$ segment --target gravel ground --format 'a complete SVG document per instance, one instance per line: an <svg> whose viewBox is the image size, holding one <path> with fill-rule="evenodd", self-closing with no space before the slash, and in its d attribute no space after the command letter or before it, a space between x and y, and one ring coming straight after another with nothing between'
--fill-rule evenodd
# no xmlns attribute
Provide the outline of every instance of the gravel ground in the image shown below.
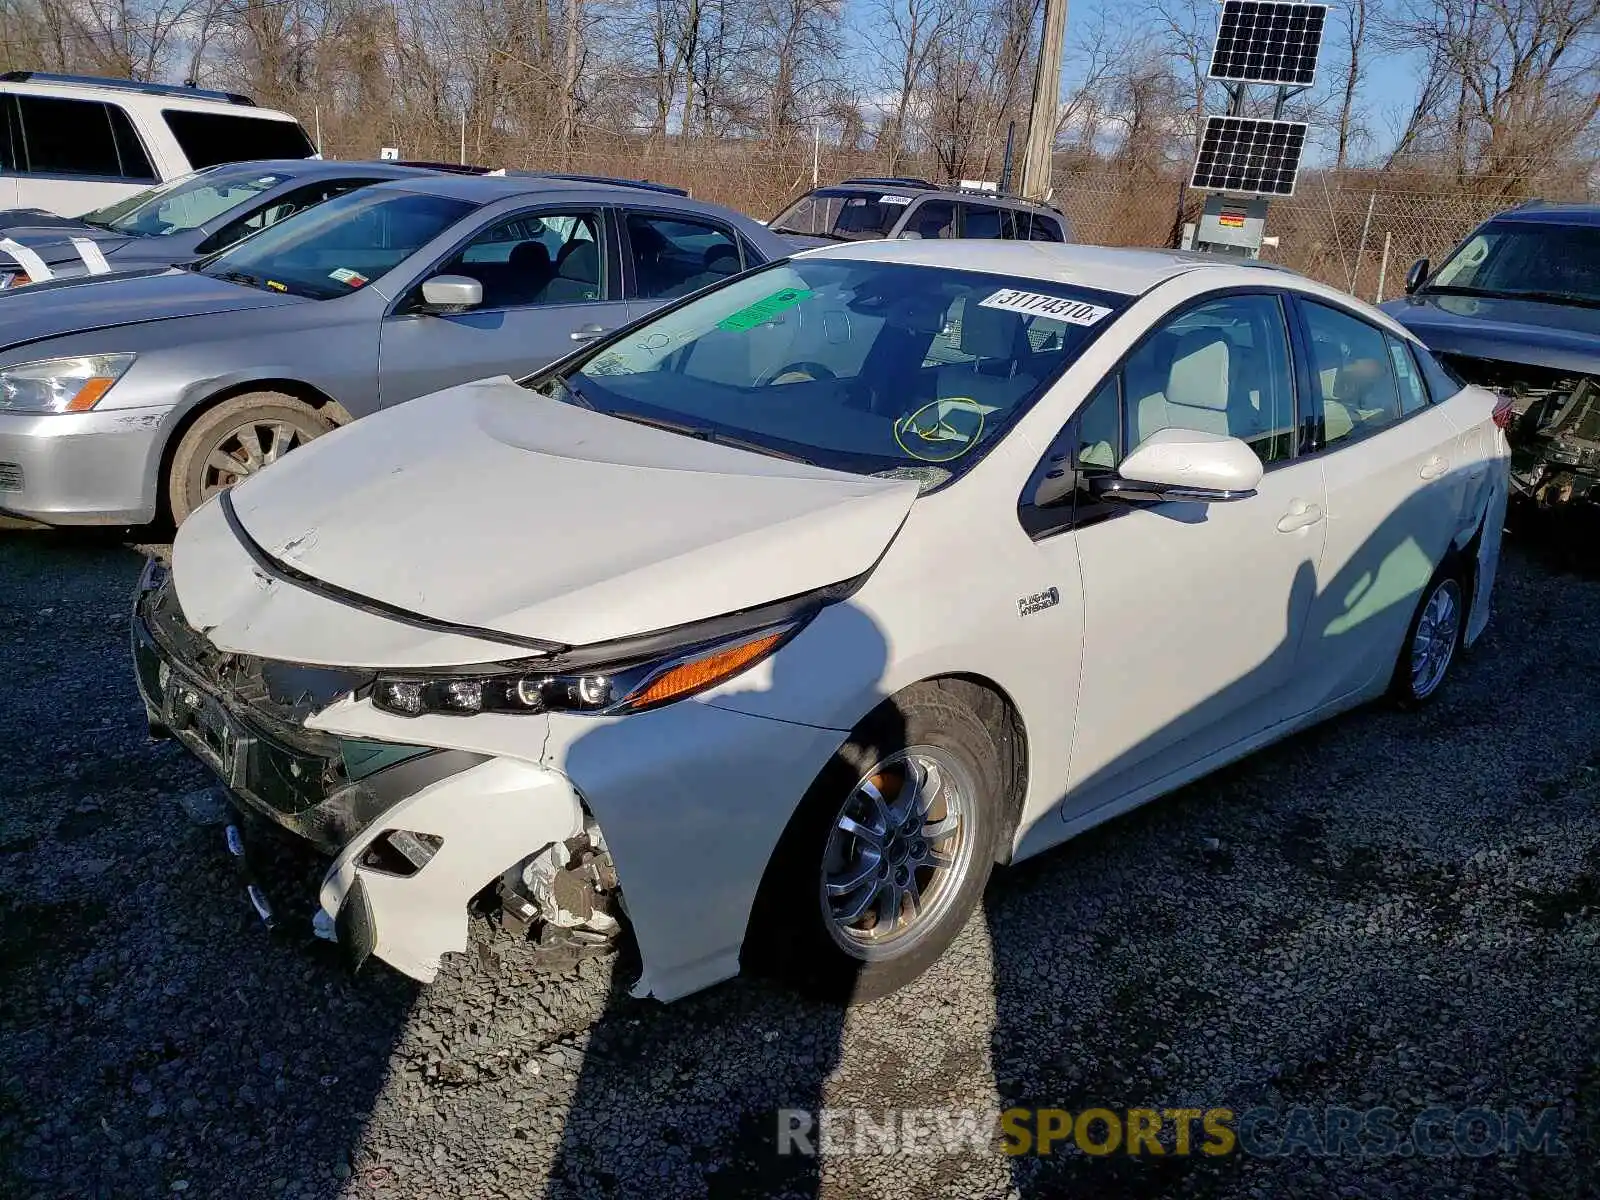
<svg viewBox="0 0 1600 1200"><path fill-rule="evenodd" d="M175 746L148 741L127 666L125 610L139 557L114 537L0 532L0 1194L19 1197L154 1196L914 1195L1593 1196L1600 1126L1600 707L1594 703L1600 584L1513 543L1503 564L1494 631L1432 708L1417 716L1377 709L1351 714L996 878L986 906L935 971L899 995L841 1016L741 980L667 1007L625 998L626 970L600 959L558 976L534 971L527 947L487 938L425 990L379 966L350 981L303 935L265 933L239 896L216 830L189 820L178 800L210 782ZM1016 1101L1063 1107L1391 1106L1407 1120L1426 1106L1559 1109L1565 1153L1429 1158L1090 1157L1074 1150L1044 1159L981 1154L813 1159L774 1153L779 1107L990 1107Z"/></svg>

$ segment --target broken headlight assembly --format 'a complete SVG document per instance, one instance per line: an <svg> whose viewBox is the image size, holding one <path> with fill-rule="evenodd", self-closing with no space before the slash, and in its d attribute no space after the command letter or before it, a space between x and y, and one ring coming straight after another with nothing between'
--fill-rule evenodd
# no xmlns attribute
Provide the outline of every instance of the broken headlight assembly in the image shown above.
<svg viewBox="0 0 1600 1200"><path fill-rule="evenodd" d="M640 713L704 691L749 669L778 650L805 626L821 605L787 619L645 653L627 654L625 645L617 644L615 658L586 663L555 661L505 665L482 672L379 674L368 693L376 709L397 715L561 712L603 715Z"/></svg>

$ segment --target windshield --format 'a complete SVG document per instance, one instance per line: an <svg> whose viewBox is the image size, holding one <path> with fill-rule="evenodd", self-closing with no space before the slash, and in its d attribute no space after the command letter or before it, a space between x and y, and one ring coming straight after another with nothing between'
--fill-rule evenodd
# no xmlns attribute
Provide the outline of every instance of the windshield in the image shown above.
<svg viewBox="0 0 1600 1200"><path fill-rule="evenodd" d="M479 206L471 201L378 186L342 195L291 216L206 261L200 269L204 274L270 290L324 299L346 294L380 277Z"/></svg>
<svg viewBox="0 0 1600 1200"><path fill-rule="evenodd" d="M1047 282L925 266L800 258L756 272L711 290L606 345L560 376L530 379L559 399L696 436L855 473L911 478L933 488L976 463L1128 301L1128 297Z"/></svg>
<svg viewBox="0 0 1600 1200"><path fill-rule="evenodd" d="M192 229L241 205L255 196L287 179L287 175L269 172L243 177L231 172L228 179L219 179L213 170L190 174L138 193L117 203L83 215L84 222L120 233L137 236L159 236Z"/></svg>
<svg viewBox="0 0 1600 1200"><path fill-rule="evenodd" d="M772 231L834 238L838 240L865 240L886 236L914 198L912 193L835 189L815 189L768 223Z"/></svg>
<svg viewBox="0 0 1600 1200"><path fill-rule="evenodd" d="M1600 227L1521 222L1488 225L1468 240L1438 271L1423 290L1502 297L1523 297L1600 306Z"/></svg>

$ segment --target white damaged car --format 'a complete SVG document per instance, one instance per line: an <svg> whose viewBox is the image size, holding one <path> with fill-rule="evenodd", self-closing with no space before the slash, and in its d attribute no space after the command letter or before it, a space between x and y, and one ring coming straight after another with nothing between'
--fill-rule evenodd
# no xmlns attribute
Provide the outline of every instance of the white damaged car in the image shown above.
<svg viewBox="0 0 1600 1200"><path fill-rule="evenodd" d="M470 911L556 945L602 943L631 928L643 967L634 994L673 999L759 965L823 995L879 996L924 971L971 916L994 866L1026 857L1329 715L1387 693L1408 706L1431 698L1488 620L1508 484L1507 405L1449 375L1400 324L1348 296L1285 272L1173 253L1018 243L876 242L831 247L746 273L649 316L521 383L502 377L452 388L328 434L203 505L178 530L171 569L147 568L132 624L137 673L153 730L174 736L218 773L239 812L266 819L327 855L314 924L359 963L372 954L421 981L468 945ZM252 884L264 914L278 900Z"/></svg>

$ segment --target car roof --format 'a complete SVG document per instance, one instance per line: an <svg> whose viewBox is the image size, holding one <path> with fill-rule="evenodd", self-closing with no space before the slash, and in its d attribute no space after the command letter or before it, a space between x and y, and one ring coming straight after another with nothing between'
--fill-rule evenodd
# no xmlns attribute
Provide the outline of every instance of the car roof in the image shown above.
<svg viewBox="0 0 1600 1200"><path fill-rule="evenodd" d="M1590 204L1570 202L1554 202L1535 200L1498 214L1490 219L1496 223L1505 222L1600 226L1600 204Z"/></svg>
<svg viewBox="0 0 1600 1200"><path fill-rule="evenodd" d="M1061 282L1122 295L1139 295L1170 278L1196 269L1251 268L1279 272L1299 278L1298 274L1273 264L1239 257L1172 250L1118 248L1078 244L978 239L933 239L911 240L872 239L831 245L802 252L805 258L841 258L931 266Z"/></svg>
<svg viewBox="0 0 1600 1200"><path fill-rule="evenodd" d="M287 174L298 180L310 180L347 174L354 169L396 180L429 177L439 174L426 168L376 160L332 160L307 158L254 160L222 164L204 170L203 174L212 178L245 178L268 174Z"/></svg>
<svg viewBox="0 0 1600 1200"><path fill-rule="evenodd" d="M406 190L488 204L507 199L549 197L577 202L608 203L626 202L633 206L656 206L732 219L749 224L753 221L743 214L711 203L652 189L629 186L626 182L610 183L546 176L513 176L471 175L423 170L414 177L373 185L382 189Z"/></svg>
<svg viewBox="0 0 1600 1200"><path fill-rule="evenodd" d="M1010 193L949 185L941 185L908 178L872 177L858 177L831 184L821 185L811 190L808 195L824 195L879 194L896 191L912 193L919 198L934 196L942 198L960 197L967 200L999 206L1060 214L1059 208L1048 202L1033 200Z"/></svg>

